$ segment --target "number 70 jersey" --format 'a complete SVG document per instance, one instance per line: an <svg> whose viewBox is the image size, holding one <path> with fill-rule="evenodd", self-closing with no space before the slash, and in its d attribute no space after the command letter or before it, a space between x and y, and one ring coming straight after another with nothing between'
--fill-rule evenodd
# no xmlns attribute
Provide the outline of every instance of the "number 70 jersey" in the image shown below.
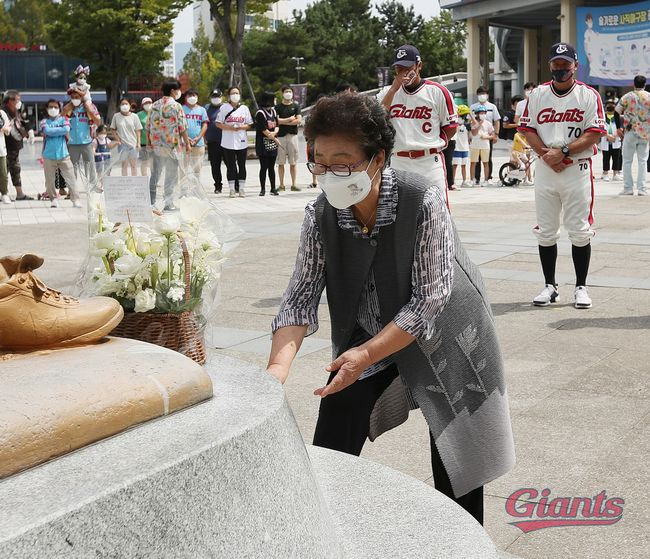
<svg viewBox="0 0 650 559"><path fill-rule="evenodd" d="M572 143L584 133L593 131L606 134L602 101L598 92L586 84L576 81L570 90L560 95L553 89L550 82L543 84L533 90L528 98L520 119L520 125L518 129L525 132L535 132L546 146L550 148L558 148ZM597 153L596 144L580 153L570 155L573 160L588 158Z"/></svg>

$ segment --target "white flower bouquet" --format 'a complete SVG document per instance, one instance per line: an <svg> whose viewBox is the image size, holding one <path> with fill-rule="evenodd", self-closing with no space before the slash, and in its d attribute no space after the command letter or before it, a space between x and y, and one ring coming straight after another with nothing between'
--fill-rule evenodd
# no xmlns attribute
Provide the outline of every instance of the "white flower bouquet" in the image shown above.
<svg viewBox="0 0 650 559"><path fill-rule="evenodd" d="M178 313L197 310L202 303L204 290L219 279L219 267L224 259L221 242L205 223L212 208L199 198L185 197L178 201L179 215L167 214L156 217L152 226L145 224L114 224L107 222L99 208L95 212L95 231L91 238L91 256L100 257L102 265L95 268L91 276L91 287L95 294L115 297L126 311L162 313Z"/></svg>

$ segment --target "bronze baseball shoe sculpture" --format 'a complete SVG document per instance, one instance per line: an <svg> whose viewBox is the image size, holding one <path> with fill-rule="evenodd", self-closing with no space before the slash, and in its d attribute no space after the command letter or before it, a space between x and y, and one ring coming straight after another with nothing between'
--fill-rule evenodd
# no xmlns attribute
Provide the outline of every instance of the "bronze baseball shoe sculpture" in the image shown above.
<svg viewBox="0 0 650 559"><path fill-rule="evenodd" d="M0 349L26 350L77 345L95 342L111 332L121 322L123 315L123 309L116 300L106 297L95 297L87 299L79 299L65 295L47 286L32 272L43 264L43 258L33 254L27 254L17 257L0 257Z"/></svg>

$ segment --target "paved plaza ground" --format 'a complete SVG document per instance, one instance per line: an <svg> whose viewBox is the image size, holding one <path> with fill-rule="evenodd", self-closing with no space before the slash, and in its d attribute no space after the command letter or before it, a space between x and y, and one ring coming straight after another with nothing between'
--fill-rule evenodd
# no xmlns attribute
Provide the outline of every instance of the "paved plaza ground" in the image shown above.
<svg viewBox="0 0 650 559"><path fill-rule="evenodd" d="M648 481L650 395L649 380L650 358L650 197L618 197L622 184L597 181L593 254L589 282L594 305L591 310L577 310L572 306L573 276L570 247L565 235L559 245L558 266L561 302L549 308L534 308L530 302L543 285L532 228L535 223L533 188L474 188L450 193L452 213L469 254L481 269L486 282L504 355L517 457L515 470L485 487L485 527L499 548L522 558L632 559L647 556L650 509L645 491ZM202 178L212 201L244 228L244 236L232 252L222 275L221 305L213 334L213 347L224 353L265 367L270 345L270 324L292 271L304 206L318 192L308 189L265 198L257 197L257 162L249 162L248 198L229 199L211 194L208 166L204 166ZM73 282L86 249L85 213L66 202L58 210L41 201L0 207L0 254L34 251L47 258L40 276L56 288ZM593 497L602 491L625 500L623 517L612 526L558 527L523 534L504 509L507 496L524 487L551 490L551 497ZM324 383L330 352L327 304L320 304L321 330L306 340L284 388L305 441L311 441L319 404L311 392ZM363 455L432 484L426 423L419 412L413 412L408 422L365 446ZM25 191L33 195L43 190L42 170L27 160L35 154L27 151L23 154ZM305 186L311 178L302 164L299 168L299 186ZM497 150L496 167L505 160L505 151ZM593 168L601 168L598 155Z"/></svg>

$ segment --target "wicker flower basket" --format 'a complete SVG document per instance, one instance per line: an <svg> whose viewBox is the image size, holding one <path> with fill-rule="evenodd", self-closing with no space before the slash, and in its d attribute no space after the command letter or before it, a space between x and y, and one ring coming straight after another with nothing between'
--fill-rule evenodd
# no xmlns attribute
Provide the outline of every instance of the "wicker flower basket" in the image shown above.
<svg viewBox="0 0 650 559"><path fill-rule="evenodd" d="M206 362L206 353L202 330L196 316L193 311L185 311L178 313L160 313L148 312L138 313L130 311L125 311L123 321L111 332L113 336L129 338L154 344L179 352L202 365ZM183 254L185 282L185 300L190 301L190 265L189 256L185 242L179 234L180 242Z"/></svg>

